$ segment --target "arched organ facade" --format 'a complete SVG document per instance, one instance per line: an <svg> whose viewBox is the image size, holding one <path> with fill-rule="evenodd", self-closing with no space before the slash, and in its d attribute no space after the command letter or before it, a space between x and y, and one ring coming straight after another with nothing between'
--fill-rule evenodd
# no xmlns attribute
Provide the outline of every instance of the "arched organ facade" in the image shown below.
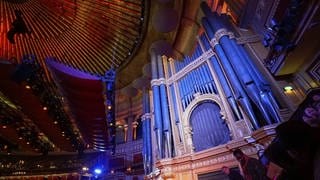
<svg viewBox="0 0 320 180"><path fill-rule="evenodd" d="M255 133L260 133L262 139L273 139L268 135L274 134L273 127L282 120L280 112L281 108L274 95L270 84L261 74L244 46L238 43L227 17L212 12L204 2L201 7L205 15L201 21L204 31L199 37L192 55L186 57L181 60L176 60L161 54L155 49L150 50L152 77L150 91L145 91L143 100L144 108L143 124L144 132L144 160L147 177L152 178L160 173L164 177L186 177L195 176L197 167L195 163L198 156L208 158L208 163L203 167L213 164L225 163L235 165L235 162L230 153L233 148L250 145L244 149L250 154L255 153L256 146L265 143L252 138ZM218 154L222 157L218 160L209 160ZM180 169L186 176L174 173ZM185 166L174 166L178 163L185 162ZM193 162L185 161L186 157ZM209 154L203 156L204 151ZM221 168L220 165L214 168Z"/></svg>

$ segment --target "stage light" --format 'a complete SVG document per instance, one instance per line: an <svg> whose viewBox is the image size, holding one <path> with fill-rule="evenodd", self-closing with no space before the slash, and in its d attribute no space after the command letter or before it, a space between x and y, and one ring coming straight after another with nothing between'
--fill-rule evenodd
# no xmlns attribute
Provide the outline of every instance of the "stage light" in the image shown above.
<svg viewBox="0 0 320 180"><path fill-rule="evenodd" d="M102 170L98 168L97 167L94 171L96 175L97 174L98 175L102 173Z"/></svg>

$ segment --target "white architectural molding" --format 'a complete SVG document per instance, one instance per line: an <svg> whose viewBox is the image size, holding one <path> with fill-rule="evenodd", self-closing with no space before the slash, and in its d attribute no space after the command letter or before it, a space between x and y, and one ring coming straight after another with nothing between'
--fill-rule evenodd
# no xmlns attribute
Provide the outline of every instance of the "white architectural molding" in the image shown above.
<svg viewBox="0 0 320 180"><path fill-rule="evenodd" d="M185 76L186 74L200 66L203 63L208 59L214 55L216 54L210 49L204 53L191 63L189 64L178 72L174 74L168 79L167 80L167 85L169 85Z"/></svg>
<svg viewBox="0 0 320 180"><path fill-rule="evenodd" d="M166 84L166 82L165 78L161 78L157 79L152 79L151 82L151 87L154 86L158 86L162 84Z"/></svg>

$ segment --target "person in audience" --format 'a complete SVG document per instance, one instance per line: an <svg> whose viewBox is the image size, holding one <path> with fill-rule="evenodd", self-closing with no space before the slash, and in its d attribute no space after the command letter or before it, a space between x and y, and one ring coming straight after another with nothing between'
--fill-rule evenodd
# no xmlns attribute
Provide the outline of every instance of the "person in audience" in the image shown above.
<svg viewBox="0 0 320 180"><path fill-rule="evenodd" d="M266 180L270 179L266 176L266 169L259 160L249 157L243 153L240 149L236 149L233 153L234 156L240 164L243 172L244 178L246 180Z"/></svg>
<svg viewBox="0 0 320 180"><path fill-rule="evenodd" d="M309 125L309 126L314 127L320 127L320 111L319 111L315 108L311 106L310 106L306 108L305 107L303 118L302 116L303 121Z"/></svg>
<svg viewBox="0 0 320 180"><path fill-rule="evenodd" d="M303 121L294 120L290 120L279 125L276 129L276 133L280 144L284 147L284 151L288 154L292 161L291 163L284 167L284 171L282 175L281 174L281 179L295 179L314 180L314 168L317 168L316 161L317 157L316 155L319 150L318 146L319 142L317 138L313 127Z"/></svg>
<svg viewBox="0 0 320 180"><path fill-rule="evenodd" d="M230 167L224 166L222 168L222 172L228 176L229 178L229 180L244 180L244 179L240 173L239 171L228 168Z"/></svg>
<svg viewBox="0 0 320 180"><path fill-rule="evenodd" d="M305 108L303 113L302 120L310 126L316 128L320 128L320 95L318 94L316 94L312 96L312 102Z"/></svg>

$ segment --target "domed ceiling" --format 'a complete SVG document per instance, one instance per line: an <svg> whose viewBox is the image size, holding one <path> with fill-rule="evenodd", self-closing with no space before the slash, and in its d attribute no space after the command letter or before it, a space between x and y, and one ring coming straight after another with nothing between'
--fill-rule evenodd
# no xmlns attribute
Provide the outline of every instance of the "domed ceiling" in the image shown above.
<svg viewBox="0 0 320 180"><path fill-rule="evenodd" d="M66 64L83 71L102 75L107 70L112 67L116 68L126 63L134 54L142 40L145 24L147 4L144 0L57 0L1 0L0 23L0 57L9 60L13 63L20 63L22 55L31 54L35 55L38 61L43 65L45 57L52 56L58 60Z"/></svg>
<svg viewBox="0 0 320 180"><path fill-rule="evenodd" d="M103 88L103 82L94 81L73 77L71 73L58 75L63 79L59 82L60 90L70 88L67 93L57 92L56 81L46 63L50 59L54 59L57 63L87 74L98 79L112 68L118 69L125 66L132 58L141 44L145 31L148 13L148 2L143 0L29 0L2 0L0 6L0 110L0 152L10 152L11 150L25 152L42 153L66 151L80 151L86 148L104 150L108 147L104 118L105 114ZM24 63L22 59L35 60L35 64Z"/></svg>
<svg viewBox="0 0 320 180"><path fill-rule="evenodd" d="M101 141L108 138L100 134L105 134L106 130L103 126L87 128L94 121L105 120L104 94L99 92L104 88L100 83L76 78L73 73L66 74L56 71L54 76L46 61L51 60L79 72L98 79L108 70L115 68L117 72L116 81L116 88L119 92L116 96L119 104L117 112L123 111L128 113L128 98L134 98L139 105L133 105L139 111L140 106L141 87L147 86L150 81L149 47L157 48L159 53L177 56L182 56L192 50L195 38L199 31L198 16L200 0L160 0L156 1L140 0L0 0L0 126L0 153L9 151L41 153L68 151L73 152L85 148L105 150L109 144ZM35 59L36 64L23 64L22 58L29 60ZM21 79L21 76L34 77ZM63 95L61 89L68 93ZM100 101L91 100L95 98Z"/></svg>

